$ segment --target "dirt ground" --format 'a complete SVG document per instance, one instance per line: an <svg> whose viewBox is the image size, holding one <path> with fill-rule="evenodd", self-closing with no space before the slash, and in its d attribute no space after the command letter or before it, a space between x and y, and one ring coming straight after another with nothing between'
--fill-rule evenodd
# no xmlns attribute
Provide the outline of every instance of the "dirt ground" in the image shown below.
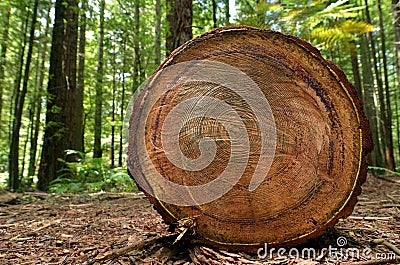
<svg viewBox="0 0 400 265"><path fill-rule="evenodd" d="M272 257L260 258L253 254L241 253L232 253L203 246L182 242L172 245L177 235L169 234L168 228L157 213L142 194L121 194L101 193L86 195L57 195L30 193L6 200L0 198L0 247L0 265L15 264L144 264L270 264L400 264L400 190L399 177L392 177L390 181L371 176L363 186L363 192L359 197L359 201L352 215L345 220L341 220L336 226L320 239L298 248L311 247L316 248L317 255L311 259L305 259L293 252L291 257L287 254L278 256L275 252ZM342 249L353 251L343 255L332 256L324 249L330 246L338 248L339 241ZM359 250L360 256L356 254L355 249Z"/></svg>

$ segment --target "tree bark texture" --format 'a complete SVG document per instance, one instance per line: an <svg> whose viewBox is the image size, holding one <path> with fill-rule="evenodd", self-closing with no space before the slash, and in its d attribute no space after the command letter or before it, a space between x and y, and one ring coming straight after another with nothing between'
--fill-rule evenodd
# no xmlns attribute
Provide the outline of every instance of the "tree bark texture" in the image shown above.
<svg viewBox="0 0 400 265"><path fill-rule="evenodd" d="M167 33L166 40L166 45L167 55L169 55L172 51L186 42L192 38L192 21L193 15L192 4L192 0L167 0L167 21L169 25L169 29Z"/></svg>
<svg viewBox="0 0 400 265"><path fill-rule="evenodd" d="M39 170L37 187L41 190L47 190L51 181L57 178L64 166L63 160L67 159L64 151L73 147L74 135L72 131L79 128L73 128L74 123L73 121L76 108L76 74L77 52L78 20L78 5L76 0L57 0L55 4L55 19L53 28L52 43L50 55L50 61L49 78L47 92L46 117L46 124Z"/></svg>
<svg viewBox="0 0 400 265"><path fill-rule="evenodd" d="M18 91L16 94L14 108L14 114L12 126L11 140L9 158L9 174L10 188L14 191L18 190L20 186L19 156L20 131L22 120L22 116L25 99L26 94L28 90L28 84L33 50L34 40L35 27L36 23L39 1L35 0L33 10L29 38L27 58L26 57L23 82L22 88L21 92L18 85Z"/></svg>
<svg viewBox="0 0 400 265"><path fill-rule="evenodd" d="M100 0L100 17L98 39L98 47L97 70L97 82L96 86L95 107L95 111L94 134L94 145L93 158L101 158L102 156L101 136L102 132L102 101L103 79L103 56L104 40L103 42L104 36L104 20L105 4L105 0Z"/></svg>

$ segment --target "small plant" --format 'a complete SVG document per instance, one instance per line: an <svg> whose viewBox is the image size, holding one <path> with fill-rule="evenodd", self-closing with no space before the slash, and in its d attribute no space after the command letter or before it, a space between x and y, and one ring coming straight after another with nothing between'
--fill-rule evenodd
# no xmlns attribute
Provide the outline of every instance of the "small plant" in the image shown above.
<svg viewBox="0 0 400 265"><path fill-rule="evenodd" d="M63 161L66 165L59 173L58 178L51 182L49 189L50 192L61 193L71 193L94 192L102 191L117 192L133 192L138 190L134 180L131 179L126 170L127 169L122 167L110 168L107 164L107 160L103 158L87 158L84 153L79 152L72 150L67 150L67 155L77 155L82 158L77 160L79 162L69 162Z"/></svg>

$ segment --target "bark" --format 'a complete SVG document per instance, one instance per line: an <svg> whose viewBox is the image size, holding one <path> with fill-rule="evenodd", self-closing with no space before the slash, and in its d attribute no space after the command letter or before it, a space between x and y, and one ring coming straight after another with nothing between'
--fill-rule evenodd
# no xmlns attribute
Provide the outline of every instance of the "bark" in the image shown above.
<svg viewBox="0 0 400 265"><path fill-rule="evenodd" d="M83 0L81 4L80 17L79 40L78 61L77 78L76 101L76 113L74 117L74 128L77 128L73 131L75 140L72 149L80 152L84 152L84 144L83 121L83 115L84 109L83 105L84 93L84 86L85 58L86 36L87 17L86 16L86 5ZM80 159L81 157L74 156L74 160Z"/></svg>
<svg viewBox="0 0 400 265"><path fill-rule="evenodd" d="M22 117L23 109L26 95L28 88L29 74L32 57L33 48L35 36L35 29L37 17L38 8L39 0L35 0L34 4L33 9L29 39L28 50L25 65L24 75L22 89L17 95L15 99L14 112L12 127L9 160L9 173L10 187L14 192L20 188L19 165L19 154L20 132Z"/></svg>
<svg viewBox="0 0 400 265"><path fill-rule="evenodd" d="M396 95L398 90L400 86L400 4L399 0L392 0L392 10L393 20L395 44L396 54L396 61L397 77L398 85L396 91ZM399 154L400 152L400 124L398 124L397 129L398 138L397 147L399 150ZM396 100L396 105L397 103L397 98ZM396 113L398 113L397 111L396 109Z"/></svg>
<svg viewBox="0 0 400 265"><path fill-rule="evenodd" d="M121 98L120 103L121 101L120 116L120 121L123 122L125 113L124 114L125 104L125 88L126 84L125 79L126 66L127 62L126 49L126 39L124 38L123 37L122 46L123 52L122 50L123 57L122 68L123 66L122 77L122 87ZM120 129L119 142L119 149L118 166L121 167L122 165L123 151L124 153L123 142L123 136L124 138L123 131L123 125L121 125L119 129Z"/></svg>
<svg viewBox="0 0 400 265"><path fill-rule="evenodd" d="M378 0L378 12L379 16L380 38L381 42L382 60L383 65L384 83L385 96L386 116L387 121L385 126L388 132L387 144L387 148L386 152L390 163L387 164L388 168L394 170L396 163L395 165L394 152L393 143L392 120L392 110L390 98L388 69L387 66L386 45L384 29L383 22L382 7L381 0Z"/></svg>
<svg viewBox="0 0 400 265"><path fill-rule="evenodd" d="M352 70L353 74L354 84L357 90L358 95L361 100L362 96L362 90L360 72L358 58L356 49L354 49L353 53L350 54L351 58Z"/></svg>
<svg viewBox="0 0 400 265"><path fill-rule="evenodd" d="M369 164L379 166L383 166L383 153L382 146L379 135L379 116L377 113L377 106L374 99L376 94L372 69L373 69L370 56L371 54L368 44L368 40L365 36L361 36L360 42L361 52L362 74L363 98L364 108L367 116L369 120L372 134L372 138L375 146L371 153L369 157Z"/></svg>
<svg viewBox="0 0 400 265"><path fill-rule="evenodd" d="M167 31L166 44L167 56L175 49L180 46L184 43L192 38L192 21L193 15L192 4L192 0L167 0L167 21L169 26L169 30Z"/></svg>
<svg viewBox="0 0 400 265"><path fill-rule="evenodd" d="M212 0L212 4L213 18L213 28L217 28L217 5L216 0Z"/></svg>
<svg viewBox="0 0 400 265"><path fill-rule="evenodd" d="M141 1L137 0L135 2L135 11L134 15L135 19L134 30L134 48L133 46L134 52L133 73L133 83L134 89L138 88L141 82L141 61L139 33L140 35L140 2Z"/></svg>
<svg viewBox="0 0 400 265"><path fill-rule="evenodd" d="M229 26L230 24L230 9L229 0L224 0L225 8L225 26Z"/></svg>
<svg viewBox="0 0 400 265"><path fill-rule="evenodd" d="M14 117L15 113L15 106L16 106L19 99L21 84L24 61L25 52L27 41L27 33L29 21L29 15L26 15L26 21L21 23L21 28L22 28L21 32L23 35L23 42L22 40L20 47L19 45L18 58L18 69L16 72L16 76L14 80L14 84L11 99L12 104L10 104L10 108L9 113L10 117ZM9 138L11 142L12 133L13 119L9 119Z"/></svg>
<svg viewBox="0 0 400 265"><path fill-rule="evenodd" d="M78 5L76 0L57 0L55 4L55 18L54 22L50 58L49 81L48 80L46 111L46 124L40 163L37 186L39 190L47 190L50 182L56 178L63 168L66 157L65 150L71 149L74 135L72 132L75 128L73 128L73 115L75 114L76 84L77 41L78 31Z"/></svg>
<svg viewBox="0 0 400 265"><path fill-rule="evenodd" d="M156 12L155 31L155 65L158 66L161 62L161 0L156 0Z"/></svg>
<svg viewBox="0 0 400 265"><path fill-rule="evenodd" d="M0 138L2 134L2 120L3 100L3 90L4 86L3 85L5 73L5 67L6 57L8 45L9 25L10 17L11 13L11 9L9 6L8 8L5 15L5 20L4 29L2 34L0 62Z"/></svg>
<svg viewBox="0 0 400 265"><path fill-rule="evenodd" d="M116 103L116 96L117 92L116 85L116 81L117 69L116 64L113 64L113 69L112 90L112 111L111 115L112 115L111 136L111 148L110 153L111 167L113 168L115 165L115 123ZM116 59L116 52L115 45L116 47L115 37L114 39L113 60L115 63Z"/></svg>
<svg viewBox="0 0 400 265"><path fill-rule="evenodd" d="M37 52L40 53L41 61L40 65L38 65L39 77L36 94L35 101L35 111L34 123L32 129L31 137L30 142L30 155L28 169L28 178L29 184L33 184L33 178L35 174L35 170L37 151L37 146L39 134L41 120L40 116L42 111L42 99L43 87L45 75L45 66L47 54L47 46L48 40L47 42L50 26L50 8L47 13L46 26L43 43L42 44L42 50Z"/></svg>
<svg viewBox="0 0 400 265"><path fill-rule="evenodd" d="M384 162L385 160L384 166L393 170L394 166L392 156L393 151L390 146L391 130L389 126L390 122L389 123L388 119L387 109L385 101L384 89L382 81L378 67L377 51L375 45L375 40L371 32L369 32L368 35L371 46L374 73L378 91L379 101L380 114L382 133L383 142L384 150ZM368 1L364 0L365 6L366 19L367 23L372 24L369 11Z"/></svg>
<svg viewBox="0 0 400 265"><path fill-rule="evenodd" d="M95 108L94 139L94 149L93 158L101 158L102 156L101 138L102 130L102 100L103 78L103 51L104 45L103 41L104 37L104 20L105 0L100 0L100 18L98 38L98 47L97 70L96 94L95 99Z"/></svg>

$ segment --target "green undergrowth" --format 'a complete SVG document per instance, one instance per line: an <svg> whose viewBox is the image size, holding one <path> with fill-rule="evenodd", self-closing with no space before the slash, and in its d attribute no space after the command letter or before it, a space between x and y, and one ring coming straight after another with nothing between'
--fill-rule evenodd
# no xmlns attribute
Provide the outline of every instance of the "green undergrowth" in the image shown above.
<svg viewBox="0 0 400 265"><path fill-rule="evenodd" d="M51 182L49 188L49 192L60 193L89 193L102 191L111 192L132 192L139 191L133 179L128 175L126 167L110 167L108 159L102 158L87 158L84 153L79 153L69 149L69 155L78 154L81 158L79 162L69 162L63 161L66 166L58 173L58 178Z"/></svg>

